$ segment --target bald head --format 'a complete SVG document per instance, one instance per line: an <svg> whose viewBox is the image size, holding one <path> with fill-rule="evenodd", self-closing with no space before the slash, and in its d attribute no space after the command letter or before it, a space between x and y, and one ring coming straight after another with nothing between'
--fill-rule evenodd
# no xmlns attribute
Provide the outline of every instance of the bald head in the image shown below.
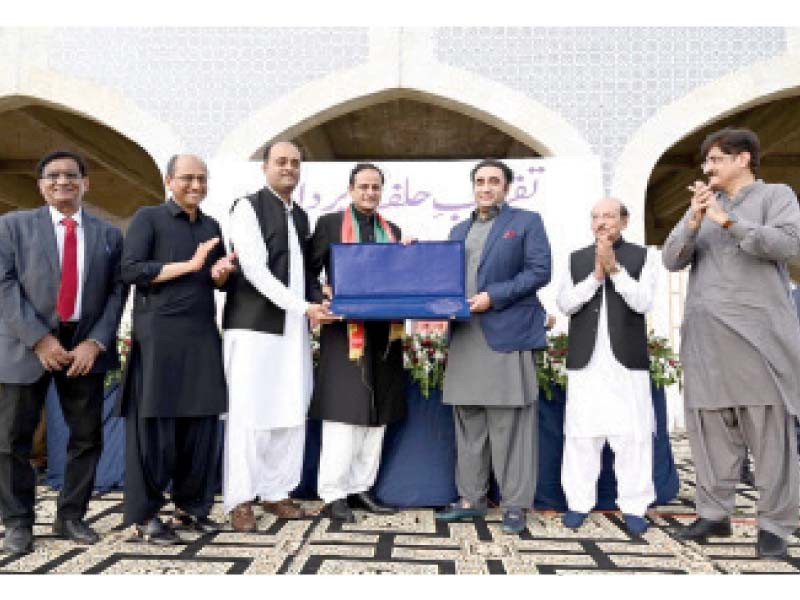
<svg viewBox="0 0 800 600"><path fill-rule="evenodd" d="M593 206L591 213L591 223L592 231L596 239L601 236L613 241L619 238L622 231L627 227L628 221L628 212L625 206L616 198L607 197L600 200Z"/></svg>
<svg viewBox="0 0 800 600"><path fill-rule="evenodd" d="M174 178L176 171L176 167L179 161L183 160L190 161L197 161L207 173L207 166L201 158L192 154L176 154L171 157L167 163L166 168L166 175Z"/></svg>
<svg viewBox="0 0 800 600"><path fill-rule="evenodd" d="M197 208L207 194L208 178L208 170L204 161L195 155L187 154L180 154L172 157L167 164L167 171L165 182L172 195L173 200L188 213L192 216L196 213Z"/></svg>

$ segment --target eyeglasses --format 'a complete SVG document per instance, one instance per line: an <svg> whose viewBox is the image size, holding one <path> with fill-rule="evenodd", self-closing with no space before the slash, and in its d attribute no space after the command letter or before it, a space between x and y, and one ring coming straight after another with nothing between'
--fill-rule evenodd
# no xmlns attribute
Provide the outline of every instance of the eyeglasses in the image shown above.
<svg viewBox="0 0 800 600"><path fill-rule="evenodd" d="M53 172L42 173L41 179L46 180L51 183L57 183L62 176L70 183L74 182L81 178L81 174L76 171L53 171Z"/></svg>
<svg viewBox="0 0 800 600"><path fill-rule="evenodd" d="M201 185L206 185L208 181L208 175L191 175L187 174L185 175L181 175L173 177L184 184L189 185L195 180Z"/></svg>
<svg viewBox="0 0 800 600"><path fill-rule="evenodd" d="M726 158L732 157L732 155L726 154L721 154L719 155L708 155L705 159L700 165L704 167L710 165L716 165L721 164L724 160Z"/></svg>

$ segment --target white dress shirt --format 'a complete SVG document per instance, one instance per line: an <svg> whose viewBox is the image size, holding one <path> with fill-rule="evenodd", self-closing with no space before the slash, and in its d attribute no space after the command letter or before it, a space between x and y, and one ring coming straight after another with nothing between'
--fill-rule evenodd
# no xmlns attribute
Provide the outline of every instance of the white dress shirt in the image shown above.
<svg viewBox="0 0 800 600"><path fill-rule="evenodd" d="M581 369L568 370L567 396L564 433L568 437L593 437L619 435L639 437L654 434L655 426L651 394L650 375L648 370L630 370L619 363L613 353L609 336L605 294L603 289L594 351L587 366ZM657 287L660 262L654 251L649 250L638 281L632 278L621 265L617 273L610 276L613 286L632 310L644 314L651 308ZM562 277L557 298L559 309L567 315L575 314L604 285L596 279L593 272L574 285L568 266Z"/></svg>
<svg viewBox="0 0 800 600"><path fill-rule="evenodd" d="M78 281L77 294L73 314L67 321L74 322L80 321L82 304L82 297L84 278L84 258L85 254L84 231L82 220L82 208L80 208L71 218L76 221L77 255ZM63 255L66 226L60 222L67 217L52 206L50 206L50 214L53 222L56 238L58 250L59 266L63 261Z"/></svg>

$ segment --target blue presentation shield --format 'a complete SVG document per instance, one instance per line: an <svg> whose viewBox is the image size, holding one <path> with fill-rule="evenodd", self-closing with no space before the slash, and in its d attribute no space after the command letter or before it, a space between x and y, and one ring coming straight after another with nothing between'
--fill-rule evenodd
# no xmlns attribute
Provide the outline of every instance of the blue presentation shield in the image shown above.
<svg viewBox="0 0 800 600"><path fill-rule="evenodd" d="M369 243L331 245L331 267L330 280L333 290L332 312L354 320L392 320L407 319L428 320L469 319L470 313L466 297L464 251L463 242L417 242L406 245Z"/></svg>

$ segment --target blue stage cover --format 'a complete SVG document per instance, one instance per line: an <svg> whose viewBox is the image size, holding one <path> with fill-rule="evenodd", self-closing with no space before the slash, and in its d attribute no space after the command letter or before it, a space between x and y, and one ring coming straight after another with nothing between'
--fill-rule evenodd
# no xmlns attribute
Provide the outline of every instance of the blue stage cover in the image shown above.
<svg viewBox="0 0 800 600"><path fill-rule="evenodd" d="M118 386L114 385L106 390L102 413L103 429L103 449L95 477L95 489L99 491L107 491L111 489L124 487L124 422L121 418L113 416ZM59 490L63 484L66 459L66 447L69 436L54 384L51 384L45 401L47 436L48 467L45 484Z"/></svg>
<svg viewBox="0 0 800 600"><path fill-rule="evenodd" d="M441 393L433 389L429 398L424 398L415 384L407 385L407 419L387 427L381 464L374 490L380 501L400 507L442 506L457 499L454 472L456 456L452 407L441 404ZM566 510L566 504L560 480L563 443L564 391L553 386L553 399L548 401L542 392L539 401L539 473L534 507L541 509ZM124 485L124 421L120 418L111 416L117 390L116 386L106 393L103 412L103 431L104 445L94 486L101 492ZM663 389L652 388L657 431L654 441L653 475L656 492L656 504L665 504L677 496L679 484L666 426L666 403ZM68 433L53 386L49 392L46 403L47 417L48 470L45 483L59 489L63 483ZM321 435L321 422L309 420L308 424L302 481L292 495L299 498L315 499ZM607 446L604 450L602 471L598 484L598 501L595 508L601 510L616 509L617 484L613 471L613 453ZM498 500L494 492L491 499Z"/></svg>

